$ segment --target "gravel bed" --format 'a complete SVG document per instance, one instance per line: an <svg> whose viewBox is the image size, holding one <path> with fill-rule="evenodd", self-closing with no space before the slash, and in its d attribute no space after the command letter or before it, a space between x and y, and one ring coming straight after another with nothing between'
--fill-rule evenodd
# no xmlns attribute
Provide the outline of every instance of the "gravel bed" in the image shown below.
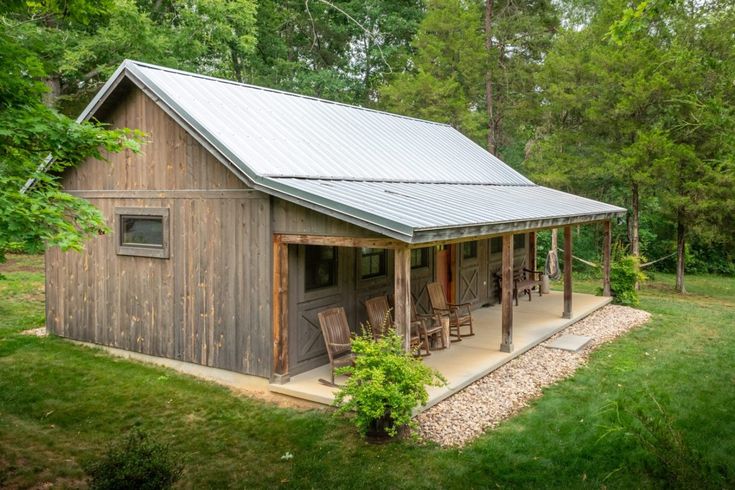
<svg viewBox="0 0 735 490"><path fill-rule="evenodd" d="M543 388L571 375L586 362L590 352L603 344L648 321L651 315L647 312L624 306L608 305L551 337L546 341L509 362L417 416L418 431L421 438L433 441L443 446L462 446L478 436L489 428L493 428L528 405L530 401L540 396ZM591 336L593 340L579 352L574 352L545 348L546 343L566 334Z"/></svg>

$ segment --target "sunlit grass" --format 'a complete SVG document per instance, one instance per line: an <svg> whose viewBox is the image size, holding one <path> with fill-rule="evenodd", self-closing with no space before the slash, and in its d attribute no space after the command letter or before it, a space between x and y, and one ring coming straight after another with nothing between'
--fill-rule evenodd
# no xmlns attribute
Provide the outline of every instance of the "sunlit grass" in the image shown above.
<svg viewBox="0 0 735 490"><path fill-rule="evenodd" d="M653 321L595 352L590 362L573 377L551 387L525 411L461 450L404 442L375 447L362 442L348 423L333 418L329 410L300 410L280 408L164 369L112 358L98 350L80 347L61 339L23 336L18 331L43 325L41 260L24 257L24 266L2 267L8 279L0 282L0 487L33 487L51 483L64 487L83 486L85 476L79 463L98 455L110 441L135 426L170 444L187 469L179 484L182 488L317 487L355 488L598 487L664 487L694 471L701 486L732 487L735 470L735 316L734 279L711 276L688 277L689 295L674 294L672 275L657 274L642 288L642 308L653 313ZM687 450L700 457L704 464L667 462L641 444L635 435L642 431L635 413L661 418L659 405ZM575 280L577 291L595 292L598 280ZM654 441L665 444L668 432ZM288 451L293 459L280 459Z"/></svg>

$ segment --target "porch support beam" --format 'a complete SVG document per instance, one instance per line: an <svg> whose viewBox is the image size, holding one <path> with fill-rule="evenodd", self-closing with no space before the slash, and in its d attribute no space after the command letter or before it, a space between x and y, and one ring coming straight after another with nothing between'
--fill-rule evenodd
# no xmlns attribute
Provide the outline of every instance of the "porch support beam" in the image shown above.
<svg viewBox="0 0 735 490"><path fill-rule="evenodd" d="M411 253L408 247L395 248L394 263L394 303L395 307L394 316L394 322L399 334L403 335L404 339L404 348L408 353L411 349L411 334L410 330L411 318Z"/></svg>
<svg viewBox="0 0 735 490"><path fill-rule="evenodd" d="M276 383L286 383L289 379L288 352L288 245L274 236L273 245L273 319L273 367L272 380Z"/></svg>
<svg viewBox="0 0 735 490"><path fill-rule="evenodd" d="M563 295L564 301L564 309L562 317L566 319L572 318L572 253L572 227L567 225L564 229L564 262L563 266L564 278L564 291Z"/></svg>
<svg viewBox="0 0 735 490"><path fill-rule="evenodd" d="M612 296L610 279L611 261L611 247L612 243L611 228L611 220L603 221L603 246L602 269L602 282L603 280L602 289L603 287L602 295L608 297Z"/></svg>
<svg viewBox="0 0 735 490"><path fill-rule="evenodd" d="M527 267L531 270L536 270L537 264L537 233L534 231L530 231L528 235L529 236L528 240L527 261Z"/></svg>
<svg viewBox="0 0 735 490"><path fill-rule="evenodd" d="M513 351L513 307L512 303L513 275L513 234L507 234L502 236L502 254L501 277L501 311L502 319L501 324L502 330L500 351L509 353Z"/></svg>
<svg viewBox="0 0 735 490"><path fill-rule="evenodd" d="M321 235L286 234L275 234L275 238L281 242L288 244L309 245L351 247L382 248L389 249L395 249L408 246L407 244L398 240L376 237L377 238L363 237L329 236Z"/></svg>

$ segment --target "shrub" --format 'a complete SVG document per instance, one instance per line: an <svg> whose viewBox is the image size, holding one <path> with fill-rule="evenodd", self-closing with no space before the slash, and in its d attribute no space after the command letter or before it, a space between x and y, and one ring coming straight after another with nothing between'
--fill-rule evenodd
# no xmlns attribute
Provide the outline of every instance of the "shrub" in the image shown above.
<svg viewBox="0 0 735 490"><path fill-rule="evenodd" d="M636 288L637 283L646 279L646 277L640 270L640 258L629 255L625 255L613 261L611 265L611 288L615 303L624 305L639 306L639 299L638 292Z"/></svg>
<svg viewBox="0 0 735 490"><path fill-rule="evenodd" d="M120 490L131 489L153 490L170 488L174 482L179 479L184 467L171 455L167 446L152 440L145 434L137 430L132 430L125 439L109 446L107 450L100 459L89 463L83 466L90 478L90 488L100 490L115 489Z"/></svg>
<svg viewBox="0 0 735 490"><path fill-rule="evenodd" d="M355 365L338 369L339 374L349 374L348 382L336 393L335 402L339 414L355 411L355 424L361 434L378 433L383 429L389 436L395 436L400 428L412 425L412 411L418 405L425 405L428 400L427 386L440 386L446 383L440 373L428 367L420 360L403 351L403 339L392 329L388 329L385 335L375 342L368 332L353 339L352 350L356 354Z"/></svg>

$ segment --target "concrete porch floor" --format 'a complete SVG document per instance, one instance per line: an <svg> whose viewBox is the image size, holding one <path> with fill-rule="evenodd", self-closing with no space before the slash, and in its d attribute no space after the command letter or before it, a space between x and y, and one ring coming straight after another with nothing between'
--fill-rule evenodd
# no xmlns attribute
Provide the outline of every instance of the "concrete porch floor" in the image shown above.
<svg viewBox="0 0 735 490"><path fill-rule="evenodd" d="M611 298L578 293L573 294L573 311L571 320L561 318L563 307L563 292L554 291L540 297L535 293L531 302L527 302L527 296L521 297L519 307L514 307L513 338L515 348L511 354L499 351L501 339L501 305L473 310L474 336L452 343L448 349L434 351L422 361L443 374L448 382L447 386L439 388L429 388L429 402L422 410L427 408L448 397L574 323L609 303ZM331 376L328 364L292 377L286 384L269 384L270 391L327 405L332 403L336 389L320 384L318 378L329 380ZM337 376L336 383L341 385L346 378Z"/></svg>

